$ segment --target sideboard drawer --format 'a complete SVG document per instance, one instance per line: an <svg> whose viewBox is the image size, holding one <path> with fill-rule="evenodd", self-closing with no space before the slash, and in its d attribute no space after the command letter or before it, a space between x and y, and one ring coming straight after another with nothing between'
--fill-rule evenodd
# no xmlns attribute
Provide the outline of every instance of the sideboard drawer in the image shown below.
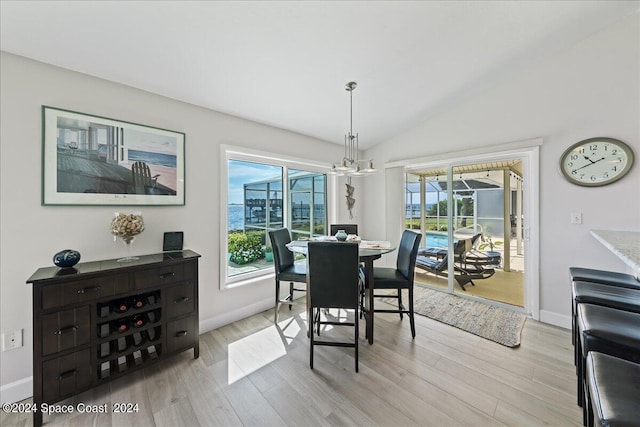
<svg viewBox="0 0 640 427"><path fill-rule="evenodd" d="M90 358L90 348L48 361L42 362L43 389L43 399L46 401L56 401L63 397L71 395L89 386L92 381L92 366Z"/></svg>
<svg viewBox="0 0 640 427"><path fill-rule="evenodd" d="M185 314L190 313L194 311L194 285L190 282L188 282L183 284L174 286L166 290L166 318L168 319Z"/></svg>
<svg viewBox="0 0 640 427"><path fill-rule="evenodd" d="M117 274L119 275L103 276L97 277L90 279L71 281L67 282L60 286L52 285L43 287L42 292L42 308L46 310L70 304L75 304L89 301L129 291L129 274Z"/></svg>
<svg viewBox="0 0 640 427"><path fill-rule="evenodd" d="M62 311L42 316L42 355L44 356L85 344L89 343L90 339L90 305Z"/></svg>
<svg viewBox="0 0 640 427"><path fill-rule="evenodd" d="M187 348L194 345L196 339L198 334L195 316L177 320L167 323L167 351L170 353Z"/></svg>
<svg viewBox="0 0 640 427"><path fill-rule="evenodd" d="M179 263L142 271L139 271L135 273L134 285L135 289L141 289L160 286L179 282L191 277L190 271L185 263Z"/></svg>

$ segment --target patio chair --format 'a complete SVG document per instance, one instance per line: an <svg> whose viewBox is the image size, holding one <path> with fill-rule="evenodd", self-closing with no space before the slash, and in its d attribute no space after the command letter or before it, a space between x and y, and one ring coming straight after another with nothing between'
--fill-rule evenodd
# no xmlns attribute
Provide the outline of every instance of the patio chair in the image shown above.
<svg viewBox="0 0 640 427"><path fill-rule="evenodd" d="M132 180L135 194L153 194L153 189L156 187L159 174L152 176L149 167L147 163L138 161L132 164Z"/></svg>
<svg viewBox="0 0 640 427"><path fill-rule="evenodd" d="M475 287L474 280L486 279L492 277L495 273L495 269L486 266L484 258L477 263L472 259L466 260L466 254L470 252L474 253L479 252L472 249L471 243L475 236L470 239L461 239L457 241L454 247L454 278L463 291L466 291L465 285L470 284ZM434 258L424 255L418 256L416 262L417 266L437 276L448 277L448 255L445 250L443 255Z"/></svg>

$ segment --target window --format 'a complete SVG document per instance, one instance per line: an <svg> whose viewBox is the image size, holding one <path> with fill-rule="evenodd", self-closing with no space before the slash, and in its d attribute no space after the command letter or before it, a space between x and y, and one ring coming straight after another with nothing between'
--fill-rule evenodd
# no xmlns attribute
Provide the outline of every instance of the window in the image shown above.
<svg viewBox="0 0 640 427"><path fill-rule="evenodd" d="M293 239L327 234L327 177L321 166L307 164L285 159L275 159L269 155L242 153L230 150L225 150L226 174L224 181L226 185L226 218L221 234L224 244L221 248L226 257L223 261L221 283L226 286L239 284L253 278L274 272L268 231L284 227L289 228Z"/></svg>

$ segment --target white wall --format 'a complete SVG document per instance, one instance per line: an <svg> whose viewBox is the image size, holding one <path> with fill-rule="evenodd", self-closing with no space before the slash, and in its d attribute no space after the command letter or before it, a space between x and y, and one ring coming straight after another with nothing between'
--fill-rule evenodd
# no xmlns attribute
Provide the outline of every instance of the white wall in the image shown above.
<svg viewBox="0 0 640 427"><path fill-rule="evenodd" d="M219 199L219 144L229 144L327 162L341 157L341 146L208 110L107 81L76 73L2 52L0 59L0 128L0 215L1 233L0 256L0 328L2 332L23 328L25 346L19 349L0 353L2 401L21 394L31 395L32 355L31 286L24 283L37 268L52 265L52 255L65 247L79 250L84 261L122 257L125 252L122 242L114 242L108 227L114 211L142 211L147 229L134 241L134 254L161 252L163 231L184 230L185 246L200 253L200 311L201 329L209 329L273 306L273 279L223 292L219 291L219 213L224 205ZM41 206L41 104L184 132L186 136L186 205L179 207L81 207Z"/></svg>
<svg viewBox="0 0 640 427"><path fill-rule="evenodd" d="M467 149L543 137L540 156L540 320L569 328L570 300L569 266L582 266L630 272L626 266L589 234L590 229L640 230L640 14L636 14L572 47L552 55L524 69L499 83L484 89L456 105L426 120L420 125L366 152L364 158L374 158L377 163L422 157L449 152L461 152ZM596 136L616 137L632 146L636 156L636 165L624 179L608 186L596 188L578 187L567 182L558 169L559 158L566 148L577 141ZM393 218L380 221L380 212L384 212L387 201L380 190L385 186L385 175L380 174L365 181L365 204L362 225L365 235L384 239L386 231L377 224L394 224ZM583 212L583 225L570 225L570 212Z"/></svg>

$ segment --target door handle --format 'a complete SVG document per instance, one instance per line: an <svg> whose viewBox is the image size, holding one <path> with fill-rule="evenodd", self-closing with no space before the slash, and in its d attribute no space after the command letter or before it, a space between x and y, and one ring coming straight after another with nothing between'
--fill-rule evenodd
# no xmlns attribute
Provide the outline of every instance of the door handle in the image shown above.
<svg viewBox="0 0 640 427"><path fill-rule="evenodd" d="M61 328L53 333L56 335L60 335L75 331L80 328L79 327L78 325L74 325L72 326Z"/></svg>

